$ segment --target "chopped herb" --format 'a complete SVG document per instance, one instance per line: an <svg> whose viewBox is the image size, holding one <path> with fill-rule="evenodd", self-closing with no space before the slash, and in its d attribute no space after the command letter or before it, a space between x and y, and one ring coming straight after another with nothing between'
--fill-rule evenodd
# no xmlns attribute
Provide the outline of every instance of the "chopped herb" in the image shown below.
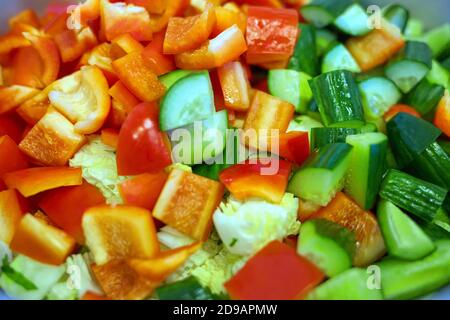
<svg viewBox="0 0 450 320"><path fill-rule="evenodd" d="M234 238L233 238L229 246L232 247L237 243L238 239Z"/></svg>
<svg viewBox="0 0 450 320"><path fill-rule="evenodd" d="M36 285L28 279L22 274L13 269L10 265L7 257L5 256L3 259L2 265L1 269L4 274L13 281L27 290L33 290L38 289Z"/></svg>

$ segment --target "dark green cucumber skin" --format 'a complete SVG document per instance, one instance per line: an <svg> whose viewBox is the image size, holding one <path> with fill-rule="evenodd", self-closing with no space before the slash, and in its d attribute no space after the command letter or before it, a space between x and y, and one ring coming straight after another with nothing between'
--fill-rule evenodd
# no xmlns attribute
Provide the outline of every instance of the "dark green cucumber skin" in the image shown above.
<svg viewBox="0 0 450 320"><path fill-rule="evenodd" d="M384 18L389 22L392 24L396 25L403 33L405 29L410 15L408 10L402 6L400 5L395 4L390 6L389 6L384 13Z"/></svg>
<svg viewBox="0 0 450 320"><path fill-rule="evenodd" d="M431 71L432 65L432 52L429 46L423 42L417 41L407 41L405 46L399 59L405 60L409 60L419 62L427 66Z"/></svg>
<svg viewBox="0 0 450 320"><path fill-rule="evenodd" d="M445 88L440 85L430 83L427 79L423 79L405 98L405 103L413 107L422 115L427 115L433 112L444 94Z"/></svg>
<svg viewBox="0 0 450 320"><path fill-rule="evenodd" d="M311 136L310 138L311 144L311 151L322 147L328 144L337 143L344 143L347 136L361 133L361 129L351 128L329 128L324 127L320 128L312 128L310 132Z"/></svg>
<svg viewBox="0 0 450 320"><path fill-rule="evenodd" d="M450 156L450 140L439 140L437 141L441 147L447 154L448 155Z"/></svg>
<svg viewBox="0 0 450 320"><path fill-rule="evenodd" d="M323 74L310 80L310 85L315 99L318 105L323 121L326 126L337 124L341 122L356 120L364 122L364 116L361 96L354 75L350 71L344 70L339 70Z"/></svg>
<svg viewBox="0 0 450 320"><path fill-rule="evenodd" d="M450 72L450 56L448 57L441 62L441 65L445 68Z"/></svg>
<svg viewBox="0 0 450 320"><path fill-rule="evenodd" d="M376 145L372 145L370 149L370 157L369 172L367 184L367 189L366 204L364 209L370 209L374 207L381 184L383 180L383 176L387 169L387 147L388 143L387 140L382 143Z"/></svg>
<svg viewBox="0 0 450 320"><path fill-rule="evenodd" d="M332 170L338 166L341 162L350 152L352 148L351 146L345 143L335 143L333 144L329 144L314 152L305 163L302 168L320 168Z"/></svg>
<svg viewBox="0 0 450 320"><path fill-rule="evenodd" d="M315 0L310 3L306 6L312 6L321 7L335 17L337 17L345 11L348 7L354 3L354 0Z"/></svg>
<svg viewBox="0 0 450 320"><path fill-rule="evenodd" d="M325 238L331 239L337 243L348 253L351 259L353 259L356 249L356 240L354 232L334 222L324 219L313 219L309 221L314 223L315 229L317 234Z"/></svg>
<svg viewBox="0 0 450 320"><path fill-rule="evenodd" d="M427 147L421 154L416 157L411 164L407 167L408 171L425 180L429 181L450 191L450 158L437 142L434 142Z"/></svg>
<svg viewBox="0 0 450 320"><path fill-rule="evenodd" d="M437 212L442 205L446 196L447 192L444 188L412 176L403 172L391 168L387 173L382 183L380 191L380 196L384 199L390 201L394 204L427 222L432 222Z"/></svg>
<svg viewBox="0 0 450 320"><path fill-rule="evenodd" d="M290 60L288 65L288 69L292 69L298 71L302 71L306 73L311 76L316 76L319 72L319 61L316 48L316 32L314 26L305 24L299 24L300 36L297 42L295 47L294 52Z"/></svg>
<svg viewBox="0 0 450 320"><path fill-rule="evenodd" d="M156 293L160 300L221 300L225 298L225 297L218 296L211 293L211 291L207 288L202 287L196 278L191 276L191 277L185 279L180 281L162 286L156 289Z"/></svg>
<svg viewBox="0 0 450 320"><path fill-rule="evenodd" d="M450 239L450 219L449 215L445 209L446 205L445 203L449 198L448 195L444 203L443 208L440 209L432 222L424 223L420 223L422 228L432 240L445 239Z"/></svg>
<svg viewBox="0 0 450 320"><path fill-rule="evenodd" d="M413 116L407 113L399 113L387 123L387 132L390 143L397 162L400 168L406 167L432 143L441 135L441 131L430 123L426 121Z"/></svg>

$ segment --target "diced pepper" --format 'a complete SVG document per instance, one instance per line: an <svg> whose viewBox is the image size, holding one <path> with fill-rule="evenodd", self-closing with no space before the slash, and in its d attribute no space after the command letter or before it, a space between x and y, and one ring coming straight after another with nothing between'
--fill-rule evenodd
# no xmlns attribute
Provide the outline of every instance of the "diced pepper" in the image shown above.
<svg viewBox="0 0 450 320"><path fill-rule="evenodd" d="M303 298L307 293L321 282L324 278L324 274L313 264L306 259L298 255L295 249L278 241L273 241L261 250L246 263L243 268L228 281L225 286L232 299L247 300L277 300L296 299Z"/></svg>
<svg viewBox="0 0 450 320"><path fill-rule="evenodd" d="M353 261L354 265L361 267L366 266L382 257L385 253L385 247L383 238L375 216L371 213L362 209L347 196L343 193L339 192L336 196L327 206L322 208L311 217L314 218L323 218L339 224L354 232L357 242L356 252Z"/></svg>
<svg viewBox="0 0 450 320"><path fill-rule="evenodd" d="M134 177L119 184L119 190L125 204L145 208L152 211L156 202L164 186L168 176L164 171L161 171L156 173L145 173Z"/></svg>
<svg viewBox="0 0 450 320"><path fill-rule="evenodd" d="M110 113L108 117L107 124L108 126L116 129L120 129L123 124L128 116L129 112L125 106L121 104L118 100L112 99L111 104L111 108Z"/></svg>
<svg viewBox="0 0 450 320"><path fill-rule="evenodd" d="M17 189L23 196L28 197L39 193L45 191L65 186L74 186L82 184L81 168L57 167L36 167L16 171L4 174L3 178L5 183L8 187Z"/></svg>
<svg viewBox="0 0 450 320"><path fill-rule="evenodd" d="M170 151L165 142L164 135L159 128L159 111L156 103L142 103L134 108L125 121L120 131L117 152L117 166L119 175L134 175L149 172L156 172L163 169L172 163Z"/></svg>
<svg viewBox="0 0 450 320"><path fill-rule="evenodd" d="M229 7L229 3L223 6L218 6L214 8L216 17L216 22L212 34L215 36L219 34L233 25L236 24L243 33L246 31L247 19L246 15L237 7L236 9Z"/></svg>
<svg viewBox="0 0 450 320"><path fill-rule="evenodd" d="M128 261L128 264L141 276L145 279L154 283L160 283L168 277L172 273L181 267L187 259L201 247L201 243L197 242L196 243L175 249L161 252L158 256L150 259L133 259Z"/></svg>
<svg viewBox="0 0 450 320"><path fill-rule="evenodd" d="M165 87L158 80L157 76L152 68L148 65L141 52L133 52L117 60L112 63L114 69L117 75L124 85L138 98L142 101L149 102L157 100L163 96L165 91Z"/></svg>
<svg viewBox="0 0 450 320"><path fill-rule="evenodd" d="M408 113L419 118L421 117L419 112L414 109L413 107L403 104L399 104L392 106L383 116L383 117L386 122L393 118L397 113L403 112Z"/></svg>
<svg viewBox="0 0 450 320"><path fill-rule="evenodd" d="M241 62L230 62L217 69L221 87L224 98L225 107L238 111L246 111L250 105L250 99L249 94L250 84L246 72Z"/></svg>
<svg viewBox="0 0 450 320"><path fill-rule="evenodd" d="M298 219L302 222L303 222L311 218L321 207L321 206L310 201L304 200L300 198L299 197L299 202L298 215L297 213Z"/></svg>
<svg viewBox="0 0 450 320"><path fill-rule="evenodd" d="M384 20L382 20L381 27L375 29L366 35L361 37L350 38L347 42L346 45L348 49L360 67L363 72L374 68L385 63L390 58L403 48L405 43L400 30L395 26Z"/></svg>
<svg viewBox="0 0 450 320"><path fill-rule="evenodd" d="M0 37L0 56L4 54L9 54L12 50L17 49L22 47L26 47L30 45L29 41L26 39L21 35L13 34L9 33Z"/></svg>
<svg viewBox="0 0 450 320"><path fill-rule="evenodd" d="M204 44L200 48L196 50L175 55L175 61L177 66L182 69L192 70L205 69L209 69L222 66L228 62L236 60L237 58L247 50L247 47L243 33L235 24Z"/></svg>
<svg viewBox="0 0 450 320"><path fill-rule="evenodd" d="M27 25L32 27L39 28L40 27L40 23L39 18L34 10L30 9L27 9L20 12L14 16L9 19L8 22L9 27L13 32L17 30L18 29L20 30L22 25Z"/></svg>
<svg viewBox="0 0 450 320"><path fill-rule="evenodd" d="M211 5L202 14L186 17L170 17L168 25L165 35L164 44L164 54L177 54L196 49L200 47L203 42L207 41L209 36L211 33L216 21L215 12Z"/></svg>
<svg viewBox="0 0 450 320"><path fill-rule="evenodd" d="M113 99L117 101L126 108L127 113L131 112L132 109L139 104L139 100L131 93L121 81L117 81L109 90L109 93Z"/></svg>
<svg viewBox="0 0 450 320"><path fill-rule="evenodd" d="M93 48L90 52L86 54L87 56L86 62L84 65L88 64L92 66L96 66L100 68L103 72L107 72L109 74L113 74L114 72L112 65L113 60L111 56L112 45L108 43L103 43Z"/></svg>
<svg viewBox="0 0 450 320"><path fill-rule="evenodd" d="M24 212L21 207L18 196L19 196L15 190L11 189L0 192L0 240L9 245L17 229L21 219Z"/></svg>
<svg viewBox="0 0 450 320"><path fill-rule="evenodd" d="M117 59L127 54L137 51L141 51L144 47L141 43L134 38L128 33L127 33L117 37L112 40L113 51L116 56L113 58ZM119 55L118 52L119 48L121 52ZM155 41L153 38L152 42Z"/></svg>
<svg viewBox="0 0 450 320"><path fill-rule="evenodd" d="M11 79L9 80L10 84L19 85L36 88L42 88L43 84L41 80L42 70L42 65L41 58L38 52L31 46L16 49L15 53L12 58L11 65Z"/></svg>
<svg viewBox="0 0 450 320"><path fill-rule="evenodd" d="M201 241L207 239L212 227L212 214L219 204L222 198L224 190L222 185L215 181L178 169L173 169L170 173L168 178L155 206L153 212L153 216L161 221L193 238Z"/></svg>
<svg viewBox="0 0 450 320"><path fill-rule="evenodd" d="M288 133L283 133L279 135L279 155L285 159L290 161L298 165L302 165L308 157L310 153L310 148L309 143L308 132L293 131ZM269 142L271 141L269 138Z"/></svg>
<svg viewBox="0 0 450 320"><path fill-rule="evenodd" d="M24 124L16 115L12 114L9 114L5 115L0 115L0 137L6 135L10 137L14 142L19 143L22 138L24 129Z"/></svg>
<svg viewBox="0 0 450 320"><path fill-rule="evenodd" d="M119 132L117 130L113 129L103 129L101 132L101 139L103 143L109 146L115 150L117 150L119 136Z"/></svg>
<svg viewBox="0 0 450 320"><path fill-rule="evenodd" d="M80 300L109 300L108 298L102 295L101 295L88 291L82 296Z"/></svg>
<svg viewBox="0 0 450 320"><path fill-rule="evenodd" d="M90 27L86 27L78 31L74 30L65 30L55 35L54 39L59 49L60 54L61 58L64 63L73 61L79 58L87 51L93 48L98 44L97 39L95 35Z"/></svg>
<svg viewBox="0 0 450 320"><path fill-rule="evenodd" d="M173 57L168 55L164 55L162 52L162 46L160 47L157 39L154 39L149 45L144 48L141 54L145 63L149 68L155 72L157 76L165 74L176 69Z"/></svg>
<svg viewBox="0 0 450 320"><path fill-rule="evenodd" d="M441 100L440 101L436 110L434 121L434 123L438 128L442 130L447 137L450 137L450 94L448 90L447 91L446 89L445 94Z"/></svg>
<svg viewBox="0 0 450 320"><path fill-rule="evenodd" d="M112 3L107 0L100 0L100 7L102 28L107 40L110 41L122 34L129 33L138 41L151 41L153 32L151 28L150 17L145 8L121 2Z"/></svg>
<svg viewBox="0 0 450 320"><path fill-rule="evenodd" d="M270 144L269 138L275 134L281 134L285 133L294 115L295 109L293 105L287 102L275 97L261 91L256 91L245 121L244 127L245 135L245 144L256 149L263 149Z"/></svg>
<svg viewBox="0 0 450 320"><path fill-rule="evenodd" d="M108 93L109 87L106 79L100 69L95 66L82 67L81 71L75 73L60 80L52 88L49 94L49 98L53 106L73 123L75 131L82 134L90 134L99 130L105 122L110 110L110 98Z"/></svg>
<svg viewBox="0 0 450 320"><path fill-rule="evenodd" d="M259 197L274 203L280 203L286 190L292 166L289 162L283 160L273 159L260 159L258 160L247 160L245 163L237 164L222 171L219 176L220 180L236 199L241 200L245 200L254 197Z"/></svg>
<svg viewBox="0 0 450 320"><path fill-rule="evenodd" d="M13 140L9 136L5 135L0 137L0 190L5 188L2 178L4 174L15 171L27 168L28 167L28 163L26 159Z"/></svg>
<svg viewBox="0 0 450 320"><path fill-rule="evenodd" d="M62 264L75 248L75 240L63 231L47 224L43 220L36 218L30 214L26 214L21 220L10 245L12 250L18 253L23 254L33 259L46 264L57 265Z"/></svg>
<svg viewBox="0 0 450 320"><path fill-rule="evenodd" d="M88 26L89 22L96 20L100 15L100 0L87 0L77 5L71 14L73 19L82 26Z"/></svg>
<svg viewBox="0 0 450 320"><path fill-rule="evenodd" d="M90 207L84 214L82 220L82 225L87 245L93 254L94 260L97 265L102 265L117 259L145 259L154 257L159 251L159 243L156 236L156 229L151 214L148 210L141 208L129 206L105 206Z"/></svg>
<svg viewBox="0 0 450 320"><path fill-rule="evenodd" d="M283 6L282 2L279 0L239 0L236 2L243 4L245 4L255 6L261 6L275 8L282 8Z"/></svg>
<svg viewBox="0 0 450 320"><path fill-rule="evenodd" d="M100 191L96 187L91 185L86 182L79 186L64 187L46 192L40 200L39 202L39 206L46 214L52 223L66 232L77 240L80 244L84 243L84 238L81 223L84 212L91 207L105 204L105 199Z"/></svg>
<svg viewBox="0 0 450 320"><path fill-rule="evenodd" d="M126 2L132 4L146 8L150 13L155 14L162 14L165 10L167 6L167 1L165 0L126 0Z"/></svg>
<svg viewBox="0 0 450 320"><path fill-rule="evenodd" d="M0 114L2 114L12 110L17 107L22 103L35 95L39 92L38 90L33 88L17 85L10 86L0 86Z"/></svg>
<svg viewBox="0 0 450 320"><path fill-rule="evenodd" d="M247 55L247 62L251 64L278 61L287 59L293 54L299 31L298 24L298 14L296 10L290 9L275 9L266 7L252 6L248 6L248 15L246 36L248 48Z"/></svg>
<svg viewBox="0 0 450 320"><path fill-rule="evenodd" d="M189 6L190 2L189 0L167 0L166 10L161 15L152 17L151 22L151 28L155 34L156 33L162 31L167 25L171 17L182 15L185 9Z"/></svg>
<svg viewBox="0 0 450 320"><path fill-rule="evenodd" d="M22 103L16 110L17 114L30 125L35 125L39 120L43 118L50 106L50 102L48 98L48 93L51 88L47 86L47 88L35 95L31 98Z"/></svg>

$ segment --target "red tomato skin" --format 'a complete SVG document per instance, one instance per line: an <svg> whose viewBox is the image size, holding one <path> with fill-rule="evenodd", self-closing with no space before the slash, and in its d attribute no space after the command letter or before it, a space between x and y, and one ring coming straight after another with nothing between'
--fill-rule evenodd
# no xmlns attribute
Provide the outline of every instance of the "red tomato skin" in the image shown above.
<svg viewBox="0 0 450 320"><path fill-rule="evenodd" d="M277 241L273 241L266 246L250 259L238 273L224 285L232 299L241 300L284 300L299 299L303 297L324 279L323 273L313 264L303 257L297 255L296 250L288 245Z"/></svg>
<svg viewBox="0 0 450 320"><path fill-rule="evenodd" d="M164 135L159 128L159 111L156 103L141 103L132 110L125 121L120 131L117 152L117 166L119 175L137 175L142 173L159 171L172 164L171 155L164 141Z"/></svg>
<svg viewBox="0 0 450 320"><path fill-rule="evenodd" d="M145 208L149 210L152 210L163 188L168 176L169 175L163 171L152 174L150 173L141 174L123 182L119 186L119 190L123 199L125 204Z"/></svg>

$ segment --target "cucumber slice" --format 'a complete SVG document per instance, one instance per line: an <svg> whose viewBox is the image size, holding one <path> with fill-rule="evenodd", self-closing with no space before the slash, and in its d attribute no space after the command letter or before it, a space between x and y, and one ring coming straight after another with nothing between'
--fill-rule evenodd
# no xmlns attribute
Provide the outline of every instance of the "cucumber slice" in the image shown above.
<svg viewBox="0 0 450 320"><path fill-rule="evenodd" d="M313 219L306 222L301 225L297 250L299 254L304 256L314 263L329 277L333 277L341 273L346 270L351 268L352 262L356 247L356 242L354 233L340 225L325 219Z"/></svg>
<svg viewBox="0 0 450 320"><path fill-rule="evenodd" d="M360 94L354 76L350 71L344 70L340 70L326 73L312 79L310 83L314 98L318 105L324 126L356 128L360 128L364 123L363 109Z"/></svg>
<svg viewBox="0 0 450 320"><path fill-rule="evenodd" d="M403 93L407 93L418 83L423 79L430 70L432 66L432 54L430 49L427 44L417 41L408 41L399 57L387 66L386 71L387 77L393 81L400 89Z"/></svg>
<svg viewBox="0 0 450 320"><path fill-rule="evenodd" d="M382 183L380 194L381 198L385 199L423 220L429 222L433 221L438 211L441 207L448 191L434 184L430 183L394 169L389 169Z"/></svg>
<svg viewBox="0 0 450 320"><path fill-rule="evenodd" d="M377 213L380 226L388 252L392 256L400 259L411 260L417 260L429 254L436 248L432 241L416 223L391 202L385 200L381 200L378 206Z"/></svg>
<svg viewBox="0 0 450 320"><path fill-rule="evenodd" d="M311 150L318 149L328 144L335 143L345 143L347 136L361 133L361 129L353 128L330 128L332 127L325 128L312 128L310 132L310 142Z"/></svg>
<svg viewBox="0 0 450 320"><path fill-rule="evenodd" d="M296 112L301 113L306 113L308 105L312 98L312 93L308 81L312 78L305 73L292 70L276 69L278 70L270 70L268 76L268 85L270 94L289 102L294 105Z"/></svg>
<svg viewBox="0 0 450 320"><path fill-rule="evenodd" d="M52 286L56 284L63 275L65 271L64 265L56 266L44 264L41 263L22 255L18 255L11 264L11 266L15 271L20 273L37 287L37 289L31 290L26 289L11 279L6 274L2 274L0 278L0 288L9 296L17 299L26 300L38 300L43 299Z"/></svg>
<svg viewBox="0 0 450 320"><path fill-rule="evenodd" d="M224 298L213 294L209 289L202 286L195 277L191 276L187 278L173 283L164 285L156 289L156 294L160 300L211 300L222 299Z"/></svg>
<svg viewBox="0 0 450 320"><path fill-rule="evenodd" d="M337 35L327 29L316 29L316 51L318 56L320 57L330 50L329 49L333 47L335 44L337 40Z"/></svg>
<svg viewBox="0 0 450 320"><path fill-rule="evenodd" d="M449 73L450 71L450 57L447 57L447 58L441 61L442 68L443 66Z"/></svg>
<svg viewBox="0 0 450 320"><path fill-rule="evenodd" d="M326 206L343 186L345 174L348 168L350 152L352 147L344 143L328 144L319 150L313 152L309 159L306 162L293 176L288 185L288 191L306 200L322 206Z"/></svg>
<svg viewBox="0 0 450 320"><path fill-rule="evenodd" d="M298 71L302 71L311 76L316 76L319 72L319 63L317 51L316 38L316 32L315 28L311 25L303 24L299 24L300 36L297 42L292 56L289 61L288 65L288 69L292 69Z"/></svg>
<svg viewBox="0 0 450 320"><path fill-rule="evenodd" d="M342 14L338 16L334 22L338 29L347 34L353 36L361 36L367 34L372 30L368 26L368 22L367 22L369 18L366 12L359 3L355 3L347 8Z"/></svg>
<svg viewBox="0 0 450 320"><path fill-rule="evenodd" d="M416 40L423 35L424 25L422 21L413 18L409 18L404 33L405 37L409 40Z"/></svg>
<svg viewBox="0 0 450 320"><path fill-rule="evenodd" d="M426 33L423 37L423 41L425 41L431 49L433 57L439 57L446 49L450 43L450 24L447 23L432 30Z"/></svg>
<svg viewBox="0 0 450 320"><path fill-rule="evenodd" d="M361 94L365 117L367 121L378 119L384 115L384 113L388 111L390 107L398 103L401 99L402 95L393 82L386 78L382 77L374 77L363 81L359 85L359 89Z"/></svg>
<svg viewBox="0 0 450 320"><path fill-rule="evenodd" d="M420 260L412 262L398 259L392 259L388 258L379 263L381 275L381 285L384 297L387 299L411 299L425 295L434 291L447 284L450 280L449 266L450 264L450 240L440 240L435 242L436 249L433 253Z"/></svg>
<svg viewBox="0 0 450 320"><path fill-rule="evenodd" d="M170 89L177 81L189 75L195 71L183 70L176 70L171 72L170 72L159 77L159 81L166 87L166 90Z"/></svg>
<svg viewBox="0 0 450 320"><path fill-rule="evenodd" d="M322 64L322 73L330 72L337 70L347 70L356 73L362 72L359 66L351 54L343 44L338 44L325 54Z"/></svg>
<svg viewBox="0 0 450 320"><path fill-rule="evenodd" d="M172 154L175 163L180 163L188 165L200 164L207 161L215 158L222 153L226 145L226 131L228 127L228 115L226 109L216 113L210 117L200 122L195 123L185 127L176 129L167 133L172 144Z"/></svg>
<svg viewBox="0 0 450 320"><path fill-rule="evenodd" d="M445 140L441 139L439 140L438 141L438 142L441 147L446 153L446 154L450 156L450 140Z"/></svg>
<svg viewBox="0 0 450 320"><path fill-rule="evenodd" d="M346 138L346 143L353 146L350 157L349 169L346 177L345 190L347 194L355 200L360 207L366 210L371 209L375 203L385 170L387 166L386 160L387 150L387 137L381 133L363 133L365 134L351 135Z"/></svg>
<svg viewBox="0 0 450 320"><path fill-rule="evenodd" d="M424 223L423 221L419 221L421 227L424 232L434 241L442 239L450 239L450 219L447 214L445 210L441 208L436 215L434 220L432 222Z"/></svg>
<svg viewBox="0 0 450 320"><path fill-rule="evenodd" d="M387 123L387 130L389 141L397 161L398 165L402 168L407 166L432 143L441 135L441 131L430 123L426 121L413 116L407 113L399 113Z"/></svg>
<svg viewBox="0 0 450 320"><path fill-rule="evenodd" d="M160 124L161 130L166 131L182 127L193 123L199 120L203 120L213 115L215 110L214 103L214 95L208 71L203 71L191 74L176 82L168 91L161 102L160 113Z"/></svg>
<svg viewBox="0 0 450 320"><path fill-rule="evenodd" d="M427 74L426 78L430 83L440 85L447 88L449 85L450 75L449 71L445 68L438 62L434 59L432 62L432 67L431 71Z"/></svg>
<svg viewBox="0 0 450 320"><path fill-rule="evenodd" d="M404 32L408 23L409 17L409 12L407 9L400 5L396 4L386 7L383 11L383 15L385 19L386 20L392 24L396 26L403 32Z"/></svg>
<svg viewBox="0 0 450 320"><path fill-rule="evenodd" d="M446 89L442 86L437 84L433 84L425 77L405 98L405 103L413 107L423 116L430 115L432 116L437 105L444 95Z"/></svg>
<svg viewBox="0 0 450 320"><path fill-rule="evenodd" d="M383 300L382 294L380 289L370 289L367 284L370 275L368 273L365 269L353 268L344 272L320 285L308 294L307 299L310 300Z"/></svg>
<svg viewBox="0 0 450 320"><path fill-rule="evenodd" d="M305 20L309 22L317 27L324 27L330 24L352 4L354 0L313 0L308 4L304 6L300 9L301 13Z"/></svg>

